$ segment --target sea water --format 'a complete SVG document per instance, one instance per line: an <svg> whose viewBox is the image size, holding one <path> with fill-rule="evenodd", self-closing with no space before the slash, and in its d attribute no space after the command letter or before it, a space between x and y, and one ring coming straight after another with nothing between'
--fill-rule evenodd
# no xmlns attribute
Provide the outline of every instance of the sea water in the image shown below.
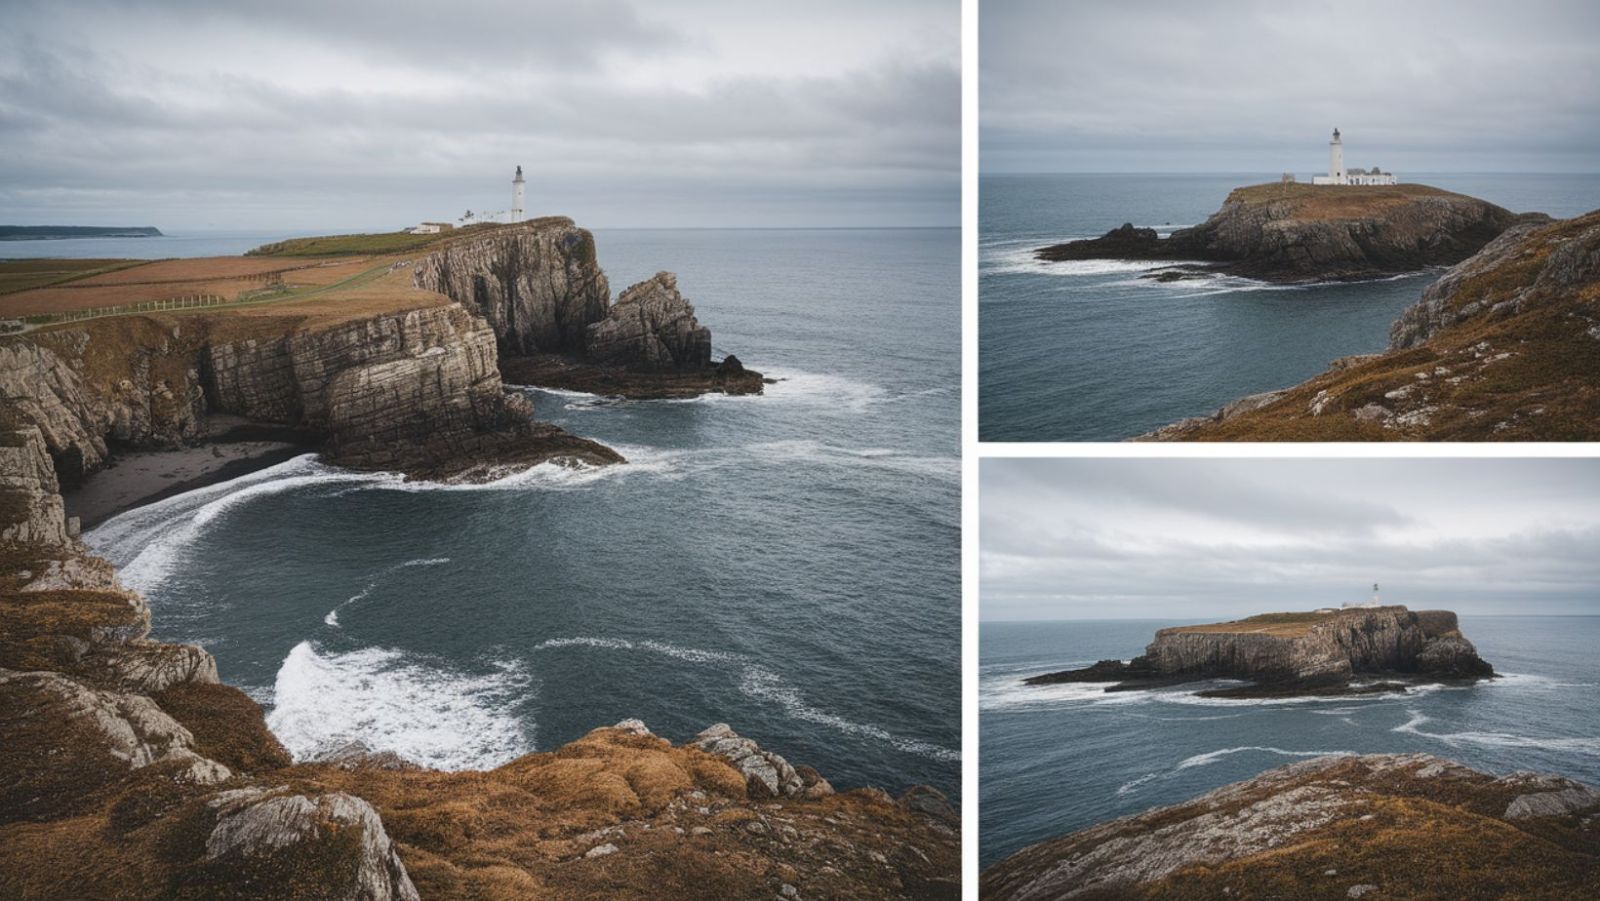
<svg viewBox="0 0 1600 901"><path fill-rule="evenodd" d="M490 767L634 716L676 742L720 721L844 787L875 785L894 791L922 782L958 794L960 709L959 438L959 239L956 230L852 230L844 231L598 231L599 256L614 289L671 269L722 353L780 380L759 397L623 402L569 392L529 390L539 417L619 449L627 465L578 471L545 464L483 486L444 486L334 469L309 456L119 515L86 536L150 602L158 639L200 643L216 656L222 677L264 703L274 733L300 758L356 740L434 767Z"/></svg>
<svg viewBox="0 0 1600 901"><path fill-rule="evenodd" d="M1095 237L1125 222L1167 233L1204 221L1236 186L1275 180L1276 174L1217 175L996 175L980 179L980 438L992 441L1110 441L1126 439L1186 417L1208 414L1240 396L1291 386L1319 373L1336 357L1384 350L1392 322L1420 296L1439 270L1372 282L1283 286L1226 276L1162 283L1140 277L1164 262L1098 261L1039 262L1033 251L1052 243ZM1415 175L1405 178L1478 197L1519 212L1538 211L1565 218L1600 208L1600 175Z"/></svg>
<svg viewBox="0 0 1600 901"><path fill-rule="evenodd" d="M1523 769L1555 773L1600 785L1600 711L1593 705L1600 680L1594 649L1600 645L1600 616L1460 616L1462 630L1502 677L1468 686L1425 685L1403 693L1322 699L1234 700L1199 698L1199 686L1112 693L1095 684L1023 685L1026 676L1137 655L1159 627L1181 623L1148 620L986 623L980 629L980 773L981 859L984 867L1027 845L1115 818L1182 801L1280 765L1326 754L1423 752L1443 756L1495 775Z"/></svg>

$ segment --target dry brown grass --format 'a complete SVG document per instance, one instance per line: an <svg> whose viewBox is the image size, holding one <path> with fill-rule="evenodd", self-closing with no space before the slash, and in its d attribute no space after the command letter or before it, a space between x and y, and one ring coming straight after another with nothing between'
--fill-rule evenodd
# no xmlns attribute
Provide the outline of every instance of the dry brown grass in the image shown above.
<svg viewBox="0 0 1600 901"><path fill-rule="evenodd" d="M1422 184L1404 184L1384 186L1320 186L1301 183L1267 183L1238 188L1231 192L1225 202L1265 203L1285 200L1293 205L1293 218L1307 220L1365 219L1388 209L1405 205L1419 197L1466 197Z"/></svg>
<svg viewBox="0 0 1600 901"><path fill-rule="evenodd" d="M1314 626L1338 618L1338 613L1323 614L1311 612L1296 612L1292 613L1271 613L1259 615L1240 620L1208 624L1174 627L1162 630L1163 632L1221 634L1262 634L1280 637L1296 637L1307 634Z"/></svg>
<svg viewBox="0 0 1600 901"><path fill-rule="evenodd" d="M0 261L0 295L56 284L79 281L99 274L142 265L145 261L116 259L24 259Z"/></svg>

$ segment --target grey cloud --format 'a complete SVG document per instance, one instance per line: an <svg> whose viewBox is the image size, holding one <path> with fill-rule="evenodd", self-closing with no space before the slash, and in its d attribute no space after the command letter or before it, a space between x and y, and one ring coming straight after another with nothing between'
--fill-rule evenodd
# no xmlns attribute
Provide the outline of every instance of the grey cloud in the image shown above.
<svg viewBox="0 0 1600 901"><path fill-rule="evenodd" d="M546 212L605 216L589 225L951 225L959 208L960 86L956 46L933 36L907 49L888 42L845 60L788 47L806 72L756 71L718 50L719 20L714 9L609 4L472 4L432 7L419 19L368 4L224 5L31 4L20 7L0 61L0 205L8 221L147 220L138 213L183 217L154 224L293 227L404 222L499 203L505 169L524 163ZM216 34L281 53L304 46L304 69L240 64L207 56L203 37ZM785 20L844 36L861 27L846 3L825 3L800 11L773 8L771 40L780 48ZM951 3L904 8L909 22L954 21L958 7ZM641 81L627 78L633 62L694 73ZM195 58L171 58L163 48L185 36L196 40ZM105 26L75 28L102 15L133 31L113 39ZM629 210L628 196L652 195L650 210Z"/></svg>
<svg viewBox="0 0 1600 901"><path fill-rule="evenodd" d="M1023 0L981 5L982 145L984 171L1218 171L1312 169L1320 161L1318 139L1335 124L1350 134L1349 152L1386 165L1433 171L1594 171L1600 134L1600 42L1600 7L1577 0L1539 0L1510 6L1481 0L1438 0L1401 4L1352 0L1330 10L1258 0L1181 4L1100 1L1065 4Z"/></svg>
<svg viewBox="0 0 1600 901"><path fill-rule="evenodd" d="M1587 460L986 460L981 468L981 612L985 619L1160 617L1210 618L1361 600L1372 580L1388 585L1389 598L1411 604L1439 604L1476 612L1600 612L1600 464ZM1382 518L1369 528L1359 527L1366 510ZM1383 497L1383 503L1350 498Z"/></svg>

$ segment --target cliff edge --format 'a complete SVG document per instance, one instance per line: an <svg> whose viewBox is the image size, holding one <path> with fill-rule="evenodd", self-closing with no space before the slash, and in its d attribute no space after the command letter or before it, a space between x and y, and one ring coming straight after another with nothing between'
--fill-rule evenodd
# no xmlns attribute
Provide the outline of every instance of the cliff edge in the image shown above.
<svg viewBox="0 0 1600 901"><path fill-rule="evenodd" d="M1331 899L1487 898L1564 899L1595 897L1600 890L1600 790L1558 776L1521 772L1495 777L1429 754L1321 757L1275 769L1182 803L1111 821L1018 851L983 872L979 894L987 901L1044 901L1048 899L1111 899L1278 898Z"/></svg>
<svg viewBox="0 0 1600 901"><path fill-rule="evenodd" d="M1152 440L1329 441L1373 440L1430 441L1600 441L1600 214L1599 210L1569 220L1554 220L1538 215L1526 215L1477 253L1445 272L1393 325L1387 351L1335 360L1326 372L1296 386L1238 400L1210 416L1184 420L1142 437Z"/></svg>
<svg viewBox="0 0 1600 901"><path fill-rule="evenodd" d="M721 723L676 746L632 720L605 727L552 751L526 755L490 772L442 772L420 768L392 755L350 748L325 761L293 761L267 728L260 707L245 694L218 681L215 660L200 647L151 641L145 600L121 586L111 565L87 552L65 514L45 434L8 402L0 405L0 775L0 897L30 900L71 897L304 899L761 897L958 898L960 824L951 806L931 787L914 787L897 800L874 788L837 792L816 770L792 764Z"/></svg>
<svg viewBox="0 0 1600 901"><path fill-rule="evenodd" d="M1108 660L1083 669L1043 674L1025 680L1032 685L1078 682L1113 683L1111 690L1124 690L1213 679L1249 680L1250 685L1201 692L1208 697L1248 697L1340 694L1406 690L1402 681L1365 681L1370 677L1470 680L1494 677L1493 668L1479 657L1474 646L1461 634L1455 613L1448 611L1412 611L1396 605L1301 613L1271 613L1230 622L1160 629L1143 654L1127 662Z"/></svg>
<svg viewBox="0 0 1600 901"><path fill-rule="evenodd" d="M449 241L416 261L413 278L416 287L443 294L484 318L496 334L504 375L516 383L641 398L694 396L705 393L754 394L763 391L762 375L745 369L735 357L713 363L711 332L696 319L692 305L679 292L675 275L665 271L624 290L612 304L608 279L598 264L594 236L564 217L547 217Z"/></svg>
<svg viewBox="0 0 1600 901"><path fill-rule="evenodd" d="M1211 264L1203 269L1274 282L1291 282L1368 279L1455 263L1478 251L1518 220L1517 214L1481 200L1420 184L1373 186L1317 186L1291 183L1253 185L1232 190L1219 210L1198 226L1177 230L1163 240L1154 229L1138 229L1127 223L1097 239L1068 242L1038 249L1037 258L1047 261L1103 259L1187 261ZM1182 277L1182 268L1155 273L1156 278Z"/></svg>

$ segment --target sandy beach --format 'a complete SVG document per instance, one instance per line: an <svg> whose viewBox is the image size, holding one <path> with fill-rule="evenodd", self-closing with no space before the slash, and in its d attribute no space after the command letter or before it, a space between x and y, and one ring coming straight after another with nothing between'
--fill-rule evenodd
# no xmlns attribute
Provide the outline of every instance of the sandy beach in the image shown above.
<svg viewBox="0 0 1600 901"><path fill-rule="evenodd" d="M277 440L240 440L215 442L193 447L165 450L137 451L118 454L104 469L88 478L82 486L63 493L68 515L80 517L82 529L87 530L122 512L174 495L238 477L311 451L306 444Z"/></svg>

